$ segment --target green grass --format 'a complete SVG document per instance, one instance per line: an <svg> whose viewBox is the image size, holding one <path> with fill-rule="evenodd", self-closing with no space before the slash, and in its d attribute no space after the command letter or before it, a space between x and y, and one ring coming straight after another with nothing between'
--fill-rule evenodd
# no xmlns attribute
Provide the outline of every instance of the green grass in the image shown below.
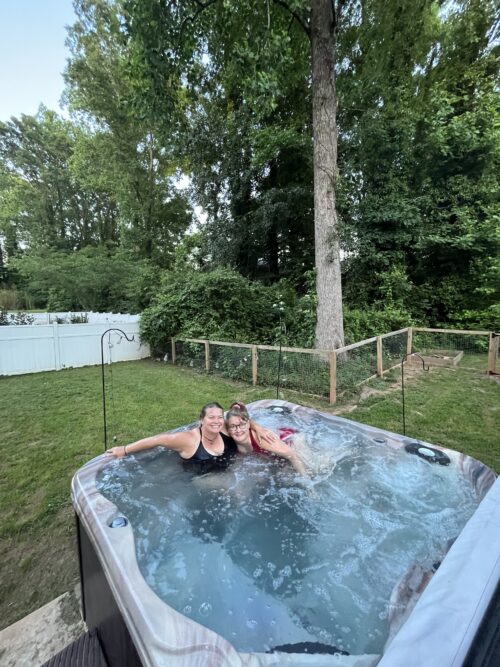
<svg viewBox="0 0 500 667"><path fill-rule="evenodd" d="M468 371L453 367L446 368L432 367L428 373L420 371L405 379L405 413L406 435L463 452L481 461L500 473L500 384L482 372ZM403 433L402 398L400 375L393 375L395 387L384 395L376 394L359 403L357 409L343 416L365 423L399 433ZM380 388L383 382L377 379L373 386Z"/></svg>
<svg viewBox="0 0 500 667"><path fill-rule="evenodd" d="M100 367L86 368L0 378L0 511L2 518L0 529L0 610L1 628L6 626L71 588L78 577L73 515L69 495L71 476L85 462L103 451L103 432ZM108 444L123 443L194 421L204 403L216 399L226 407L234 398L247 402L276 396L274 388L254 388L248 385L149 360L116 364L106 368ZM498 439L500 412L500 385L486 378L484 374L432 369L429 374L418 373L407 379L406 404L407 434L465 452L500 470ZM354 395L360 407L344 416L401 433L401 392L390 385L398 382L398 372L393 372L392 377L371 381L370 388L383 392L363 400ZM330 409L326 401L286 390L280 395L288 400L326 411Z"/></svg>

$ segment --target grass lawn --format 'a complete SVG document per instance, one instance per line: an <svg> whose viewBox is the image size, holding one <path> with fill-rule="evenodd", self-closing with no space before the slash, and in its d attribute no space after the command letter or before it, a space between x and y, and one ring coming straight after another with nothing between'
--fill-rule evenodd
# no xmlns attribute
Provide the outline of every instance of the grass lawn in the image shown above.
<svg viewBox="0 0 500 667"><path fill-rule="evenodd" d="M82 464L103 451L102 404L100 366L0 378L0 511L2 518L0 530L0 627L6 626L71 588L78 576L73 517L69 494L71 476ZM247 402L276 396L272 388L256 388L148 360L116 364L106 368L108 445L112 445L113 437L121 444L195 420L202 404L216 399L226 407L234 398ZM408 435L466 452L499 471L500 385L481 374L450 369L434 369L428 374L415 374L406 379L406 431ZM372 390L381 392L362 400L358 408L344 416L401 433L401 392L391 386L391 378L372 382ZM326 402L299 394L284 392L283 398L325 411L331 410Z"/></svg>

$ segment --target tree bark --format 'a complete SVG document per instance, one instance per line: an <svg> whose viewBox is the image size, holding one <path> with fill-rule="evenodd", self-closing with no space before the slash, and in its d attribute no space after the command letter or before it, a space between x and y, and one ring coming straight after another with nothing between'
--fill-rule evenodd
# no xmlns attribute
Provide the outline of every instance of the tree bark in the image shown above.
<svg viewBox="0 0 500 667"><path fill-rule="evenodd" d="M340 254L335 196L337 157L336 100L335 76L336 19L332 0L311 0L311 18L310 31L312 55L313 133L314 149L314 209L316 284L318 304L315 340L316 348L330 350L341 347L344 343Z"/></svg>

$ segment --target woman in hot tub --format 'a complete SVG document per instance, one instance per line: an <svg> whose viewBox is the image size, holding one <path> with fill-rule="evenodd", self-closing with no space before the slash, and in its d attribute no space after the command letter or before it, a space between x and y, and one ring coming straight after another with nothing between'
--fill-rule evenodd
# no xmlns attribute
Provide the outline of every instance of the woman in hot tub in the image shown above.
<svg viewBox="0 0 500 667"><path fill-rule="evenodd" d="M288 460L297 472L304 476L308 475L306 468L303 461L297 452L295 447L292 447L291 436L295 433L294 429L279 428L279 438L269 439L257 434L255 429L256 423L250 417L245 405L241 403L232 403L226 415L226 427L228 432L235 441L239 454L255 454L274 455Z"/></svg>
<svg viewBox="0 0 500 667"><path fill-rule="evenodd" d="M307 475L304 465L295 452L272 431L261 426L251 419L245 407L242 403L234 403L227 414L227 419L225 423L223 407L218 403L213 401L202 408L199 419L199 427L185 431L170 433L164 433L144 438L123 446L116 446L107 450L106 456L121 457L158 446L176 451L188 467L200 473L204 473L226 468L236 452L243 454L260 453L273 454L287 459L300 474ZM292 434L293 430L281 429L280 436L283 440Z"/></svg>
<svg viewBox="0 0 500 667"><path fill-rule="evenodd" d="M112 457L121 457L159 446L176 451L184 462L192 469L202 473L227 467L231 459L240 449L232 435L228 435L225 427L224 412L222 406L216 402L211 402L202 408L199 419L199 426L190 430L171 433L164 433L144 438L123 446L116 446L107 450L106 455ZM271 445L280 441L275 433L252 422L252 428L261 444L267 443Z"/></svg>

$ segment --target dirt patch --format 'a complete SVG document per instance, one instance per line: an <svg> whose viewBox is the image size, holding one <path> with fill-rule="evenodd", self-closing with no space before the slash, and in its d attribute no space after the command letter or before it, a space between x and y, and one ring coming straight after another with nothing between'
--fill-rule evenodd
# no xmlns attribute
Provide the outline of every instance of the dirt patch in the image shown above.
<svg viewBox="0 0 500 667"><path fill-rule="evenodd" d="M78 565L73 514L70 506L59 509L56 519L46 532L43 527L36 527L21 531L17 534L0 540L0 607L1 629L11 624L72 588L78 577Z"/></svg>

